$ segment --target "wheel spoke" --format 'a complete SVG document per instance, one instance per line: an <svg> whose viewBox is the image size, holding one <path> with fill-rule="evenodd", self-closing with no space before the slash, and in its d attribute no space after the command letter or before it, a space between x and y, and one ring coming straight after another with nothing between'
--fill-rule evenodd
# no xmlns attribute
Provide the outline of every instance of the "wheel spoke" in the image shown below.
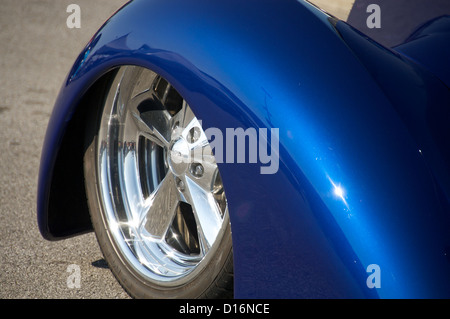
<svg viewBox="0 0 450 319"><path fill-rule="evenodd" d="M206 191L188 177L186 177L186 184L188 188L189 195L189 200L192 205L194 214L197 224L198 235L201 246L202 253L205 254L212 246L220 230L223 221L221 213L216 201L215 200L212 193Z"/></svg>
<svg viewBox="0 0 450 319"><path fill-rule="evenodd" d="M190 108L186 102L187 101L183 101L181 109L173 116L170 120L171 127L175 127L177 126L181 128L183 128L183 130L190 128L192 122L194 121L198 122L195 116Z"/></svg>
<svg viewBox="0 0 450 319"><path fill-rule="evenodd" d="M169 122L170 116L168 112L164 110L157 111L149 111L142 114L138 122L144 123L145 127L140 133L157 144L162 147L168 147L170 139L170 134L171 132Z"/></svg>
<svg viewBox="0 0 450 319"><path fill-rule="evenodd" d="M171 117L169 113L155 98L151 91L144 91L136 96L130 101L129 112L135 123L140 134L144 136L162 147L168 146L169 144L171 131L170 122Z"/></svg>
<svg viewBox="0 0 450 319"><path fill-rule="evenodd" d="M166 233L175 215L176 210L180 197L175 182L174 176L170 173L168 173L154 192L150 196L148 200L148 205L146 205L146 209L143 211L144 215L141 223L150 236L157 239L162 239Z"/></svg>

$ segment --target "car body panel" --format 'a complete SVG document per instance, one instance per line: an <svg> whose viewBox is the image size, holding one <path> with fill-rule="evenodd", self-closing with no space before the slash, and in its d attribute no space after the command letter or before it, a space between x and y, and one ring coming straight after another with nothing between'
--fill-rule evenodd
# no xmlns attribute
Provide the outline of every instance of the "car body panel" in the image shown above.
<svg viewBox="0 0 450 319"><path fill-rule="evenodd" d="M440 158L435 161L442 166L430 170L429 154L436 148L422 149L420 136L429 136L429 127L419 126L409 116L410 112L402 112L405 90L414 87L426 102L435 96L434 106L449 106L448 88L430 86L436 78L413 64L407 65L412 74L427 74L403 89L388 91L384 74L377 75L364 59L357 55L356 45L348 44L333 19L303 1L230 1L182 0L162 1L131 1L106 23L81 53L62 88L50 121L42 154L38 200L38 220L43 237L50 239L58 239L48 227L49 214L64 214L49 211L49 198L55 162L65 134L82 97L97 80L117 66L130 64L146 67L162 75L172 84L189 104L205 128L217 128L224 132L229 128L279 128L279 170L274 174L261 174L262 163L219 163L228 202L232 228L236 298L450 298L450 266L447 254L450 245L449 216L446 194L436 177L447 169ZM381 288L370 288L367 282L370 266L376 264L381 270ZM386 50L384 54L398 57L389 61L402 70L405 64L394 52Z"/></svg>
<svg viewBox="0 0 450 319"><path fill-rule="evenodd" d="M446 85L450 87L450 59L447 58L450 54L450 15L444 15L431 20L417 30L402 44L394 48L395 50L422 65L438 76Z"/></svg>

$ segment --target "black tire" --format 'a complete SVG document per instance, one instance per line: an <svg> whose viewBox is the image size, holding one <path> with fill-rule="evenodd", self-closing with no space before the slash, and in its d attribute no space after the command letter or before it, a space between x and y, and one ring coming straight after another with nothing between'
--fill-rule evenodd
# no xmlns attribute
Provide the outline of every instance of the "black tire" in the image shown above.
<svg viewBox="0 0 450 319"><path fill-rule="evenodd" d="M131 260L133 255L123 243L117 233L112 230L112 224L109 219L104 197L111 196L113 202L124 202L128 199L117 198L121 196L108 191L101 185L99 167L101 143L105 144L105 140L100 141L99 133L105 108L112 101L106 97L112 94L117 87L118 76L122 76L122 80L135 81L137 73L150 71L130 66L127 71L123 71L124 68L112 72L111 80L104 90L97 107L91 107L86 126L86 150L84 156L84 171L85 185L92 224L101 250L112 272L127 293L134 298L233 298L233 258L230 222L224 216L224 226L213 247L202 258L198 265L187 271L188 275L168 283L165 278L161 276L162 280L158 280L158 276L153 277L142 271L137 266L139 259L135 261ZM174 249L177 254L196 255L190 251L181 253ZM169 226L172 229L175 222L173 220ZM120 174L120 172L113 171L109 174ZM124 72L128 72L128 77L124 77ZM163 106L165 101L159 101ZM150 165L157 165L152 162Z"/></svg>

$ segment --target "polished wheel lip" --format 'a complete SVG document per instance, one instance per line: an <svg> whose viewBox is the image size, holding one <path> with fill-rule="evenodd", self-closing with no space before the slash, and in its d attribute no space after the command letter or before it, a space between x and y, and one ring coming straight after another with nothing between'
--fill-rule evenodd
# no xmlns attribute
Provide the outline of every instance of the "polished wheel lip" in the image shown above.
<svg viewBox="0 0 450 319"><path fill-rule="evenodd" d="M217 197L217 185L223 190L217 165L205 134L186 101L181 101L181 108L175 111L164 108L142 110L142 105L153 99L162 105L175 90L166 81L150 70L132 66L119 67L106 100L101 119L97 147L97 174L100 201L103 207L104 221L117 250L140 277L159 286L174 287L187 283L203 270L216 251L229 223L228 210L225 196ZM183 219L188 214L180 211L190 204L195 222L195 230L185 226L182 231L173 231L175 217ZM171 242L179 242L185 249L178 249ZM160 89L161 82L165 85L165 90ZM197 242L188 246L187 241Z"/></svg>

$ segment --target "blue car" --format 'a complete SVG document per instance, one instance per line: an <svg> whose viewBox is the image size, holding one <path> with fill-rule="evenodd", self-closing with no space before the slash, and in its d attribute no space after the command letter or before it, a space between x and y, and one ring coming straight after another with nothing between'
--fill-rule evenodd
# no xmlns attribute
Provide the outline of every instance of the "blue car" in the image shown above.
<svg viewBox="0 0 450 319"><path fill-rule="evenodd" d="M236 0L218 1L196 0L138 0L129 2L105 23L80 54L63 84L50 119L41 158L37 205L38 223L43 238L59 240L94 231L106 261L120 284L134 298L450 298L450 17L444 15L420 27L404 44L389 49L303 0Z"/></svg>

